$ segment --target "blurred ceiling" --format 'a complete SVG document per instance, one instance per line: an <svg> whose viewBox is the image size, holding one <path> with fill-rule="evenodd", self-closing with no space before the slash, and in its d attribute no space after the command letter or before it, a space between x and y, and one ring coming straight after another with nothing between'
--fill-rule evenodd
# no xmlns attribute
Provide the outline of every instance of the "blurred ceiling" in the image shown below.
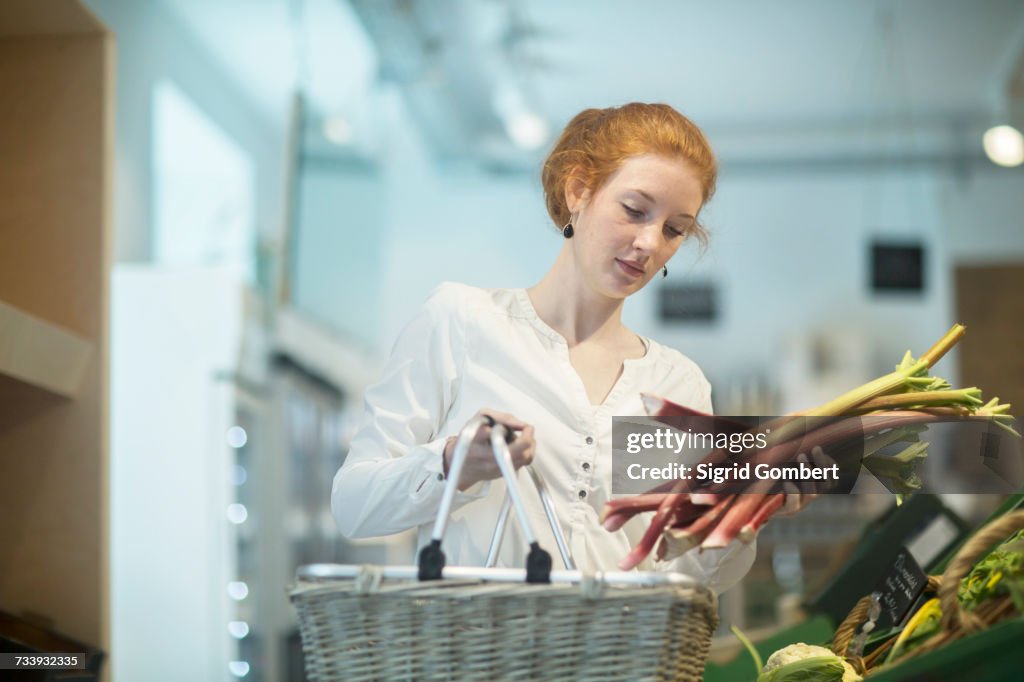
<svg viewBox="0 0 1024 682"><path fill-rule="evenodd" d="M773 1L541 0L164 0L194 31L271 119L281 120L294 87L304 91L311 120L321 121L340 116L351 122L356 141L374 121L370 93L383 82L398 86L423 134L442 159L474 159L494 168L513 168L533 160L557 130L582 108L637 100L669 102L707 129L727 161L855 153L899 148L899 153L958 154L976 131L1007 115L1009 83L1024 72L1024 0L777 0Z"/></svg>

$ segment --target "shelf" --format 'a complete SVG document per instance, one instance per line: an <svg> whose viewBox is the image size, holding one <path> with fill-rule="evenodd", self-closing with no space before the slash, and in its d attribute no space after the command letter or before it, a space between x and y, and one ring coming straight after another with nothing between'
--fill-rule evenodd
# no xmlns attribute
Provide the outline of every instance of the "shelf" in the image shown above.
<svg viewBox="0 0 1024 682"><path fill-rule="evenodd" d="M75 397L77 393L93 352L93 344L86 340L57 326L0 301L0 373L36 387L69 398Z"/></svg>
<svg viewBox="0 0 1024 682"><path fill-rule="evenodd" d="M0 601L4 611L47 620L52 629L96 649L110 651L109 500L109 297L114 139L114 38L79 0L1 0L0 5L0 91L9 95L0 107L0 281L0 487Z"/></svg>

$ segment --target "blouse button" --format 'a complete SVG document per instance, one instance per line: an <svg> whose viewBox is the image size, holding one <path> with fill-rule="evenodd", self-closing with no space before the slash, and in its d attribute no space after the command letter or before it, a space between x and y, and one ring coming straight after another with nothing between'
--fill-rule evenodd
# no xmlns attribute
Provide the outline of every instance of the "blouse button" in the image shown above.
<svg viewBox="0 0 1024 682"><path fill-rule="evenodd" d="M593 439L591 436L587 436L585 441L587 445L589 445L593 444Z"/></svg>
<svg viewBox="0 0 1024 682"><path fill-rule="evenodd" d="M585 490L580 490L578 494L580 499L582 499L586 498L587 494Z"/></svg>
<svg viewBox="0 0 1024 682"><path fill-rule="evenodd" d="M585 471L589 471L590 469L590 465L588 462L584 462L582 465L583 470Z"/></svg>

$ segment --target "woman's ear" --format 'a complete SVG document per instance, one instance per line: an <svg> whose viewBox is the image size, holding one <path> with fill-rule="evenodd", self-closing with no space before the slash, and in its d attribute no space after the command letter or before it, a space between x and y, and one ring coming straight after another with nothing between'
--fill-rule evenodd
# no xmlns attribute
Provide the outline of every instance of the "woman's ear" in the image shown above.
<svg viewBox="0 0 1024 682"><path fill-rule="evenodd" d="M585 183L582 177L582 173L575 167L569 174L566 181L565 192L565 198L566 204L571 214L578 213L589 198L590 192Z"/></svg>

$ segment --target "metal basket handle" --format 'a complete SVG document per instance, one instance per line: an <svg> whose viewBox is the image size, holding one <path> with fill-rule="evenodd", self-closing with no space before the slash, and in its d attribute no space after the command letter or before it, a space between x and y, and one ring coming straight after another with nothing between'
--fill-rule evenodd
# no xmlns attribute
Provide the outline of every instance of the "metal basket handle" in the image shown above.
<svg viewBox="0 0 1024 682"><path fill-rule="evenodd" d="M461 471L473 440L480 427L486 425L491 427L491 442L496 461L506 484L507 493L516 509L523 533L530 547L526 562L526 581L530 583L549 583L552 563L550 554L541 548L531 527L519 490L514 468L507 445L514 437L511 431L488 415L481 415L472 419L462 430L457 439L449 472L430 543L420 550L418 558L418 576L421 581L440 579L445 565L445 558L441 545Z"/></svg>
<svg viewBox="0 0 1024 682"><path fill-rule="evenodd" d="M526 468L529 473L540 498L566 570L576 570L575 564L558 519L549 492L542 476L532 465L527 465ZM491 541L485 567L490 568L495 566L507 526L508 519L512 506L512 501L510 495L506 493L496 524Z"/></svg>

